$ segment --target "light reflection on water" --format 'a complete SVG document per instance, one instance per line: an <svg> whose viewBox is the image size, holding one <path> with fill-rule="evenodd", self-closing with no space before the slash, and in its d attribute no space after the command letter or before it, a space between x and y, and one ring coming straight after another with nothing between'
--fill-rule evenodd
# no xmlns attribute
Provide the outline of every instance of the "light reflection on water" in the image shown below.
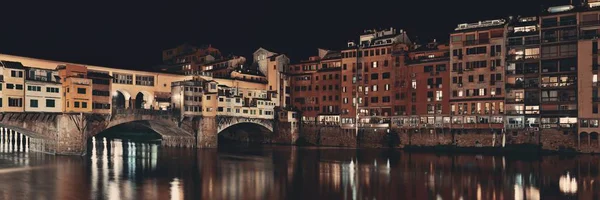
<svg viewBox="0 0 600 200"><path fill-rule="evenodd" d="M594 156L563 157L553 156L528 158L502 157L464 154L460 155L439 155L428 153L410 153L394 150L354 150L327 148L308 148L273 146L224 148L195 150L161 147L157 144L94 137L90 143L88 157L73 157L53 156L35 153L27 153L25 148L15 148L13 142L9 145L0 137L0 199L218 199L418 199L566 199L600 199L599 179L600 159Z"/></svg>

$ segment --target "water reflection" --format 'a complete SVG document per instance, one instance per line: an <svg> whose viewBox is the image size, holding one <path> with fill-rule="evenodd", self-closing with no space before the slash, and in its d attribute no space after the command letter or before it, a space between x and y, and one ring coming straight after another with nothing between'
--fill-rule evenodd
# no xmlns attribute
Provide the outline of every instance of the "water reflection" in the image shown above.
<svg viewBox="0 0 600 200"><path fill-rule="evenodd" d="M0 137L0 199L193 199L394 199L559 199L600 199L599 177L600 159L594 156L563 157L555 156L525 158L476 155L442 155L426 153L409 153L391 150L353 150L322 148L272 147L268 146L195 150L159 147L159 144L135 142L115 139L93 138L89 146L90 155L84 158L55 156L19 151L4 151L8 149L16 149L13 143L4 143L5 139Z"/></svg>

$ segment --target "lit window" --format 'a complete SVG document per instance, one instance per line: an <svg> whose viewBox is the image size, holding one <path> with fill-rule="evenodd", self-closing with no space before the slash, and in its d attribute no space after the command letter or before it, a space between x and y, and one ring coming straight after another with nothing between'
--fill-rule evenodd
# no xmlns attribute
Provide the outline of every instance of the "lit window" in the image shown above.
<svg viewBox="0 0 600 200"><path fill-rule="evenodd" d="M388 91L390 90L390 85L389 84L385 84L385 90Z"/></svg>
<svg viewBox="0 0 600 200"><path fill-rule="evenodd" d="M436 101L441 101L443 97L443 91L436 91Z"/></svg>
<svg viewBox="0 0 600 200"><path fill-rule="evenodd" d="M480 88L479 91L479 96L485 96L485 89L484 88Z"/></svg>
<svg viewBox="0 0 600 200"><path fill-rule="evenodd" d="M412 84L411 84L413 89L416 89L417 88L417 84L415 79L412 80Z"/></svg>
<svg viewBox="0 0 600 200"><path fill-rule="evenodd" d="M373 93L374 92L378 91L378 89L377 85L373 85L372 88Z"/></svg>
<svg viewBox="0 0 600 200"><path fill-rule="evenodd" d="M463 96L463 91L461 90L458 91L458 96L461 97Z"/></svg>
<svg viewBox="0 0 600 200"><path fill-rule="evenodd" d="M427 56L429 57L427 58L434 58L436 56L432 54L431 54Z"/></svg>
<svg viewBox="0 0 600 200"><path fill-rule="evenodd" d="M378 63L379 62L376 61L372 62L372 68L377 68Z"/></svg>
<svg viewBox="0 0 600 200"><path fill-rule="evenodd" d="M597 74L593 74L592 82L595 83L597 83L597 79L598 75Z"/></svg>

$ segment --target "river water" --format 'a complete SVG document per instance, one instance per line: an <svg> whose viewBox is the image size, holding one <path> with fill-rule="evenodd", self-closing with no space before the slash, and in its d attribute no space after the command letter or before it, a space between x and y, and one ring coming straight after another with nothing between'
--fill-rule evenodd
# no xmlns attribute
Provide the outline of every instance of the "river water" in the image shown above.
<svg viewBox="0 0 600 200"><path fill-rule="evenodd" d="M245 200L264 199L378 199L487 199L600 199L599 159L595 156L575 156L571 157L557 156L529 157L491 156L472 154L409 153L398 150L368 150L275 146L251 146L229 145L225 148L198 150L162 147L158 144L143 142L134 142L116 139L96 138L90 144L89 155L84 157L67 157L28 152L26 148L7 144L0 144L0 199L147 199L151 200L186 199L241 199Z"/></svg>

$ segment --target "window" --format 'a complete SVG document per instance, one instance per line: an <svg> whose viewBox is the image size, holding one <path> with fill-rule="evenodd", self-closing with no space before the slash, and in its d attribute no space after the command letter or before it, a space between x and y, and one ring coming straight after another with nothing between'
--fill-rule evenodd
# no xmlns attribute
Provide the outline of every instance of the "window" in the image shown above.
<svg viewBox="0 0 600 200"><path fill-rule="evenodd" d="M23 85L21 84L16 84L15 87L16 90L23 90Z"/></svg>
<svg viewBox="0 0 600 200"><path fill-rule="evenodd" d="M484 82L484 75L479 75L479 80L477 81L481 82Z"/></svg>
<svg viewBox="0 0 600 200"><path fill-rule="evenodd" d="M371 97L371 103L378 103L378 97Z"/></svg>
<svg viewBox="0 0 600 200"><path fill-rule="evenodd" d="M147 86L154 86L154 76L150 76L136 75L136 85Z"/></svg>
<svg viewBox="0 0 600 200"><path fill-rule="evenodd" d="M21 71L11 70L11 77L15 77L22 78L23 76L23 71Z"/></svg>
<svg viewBox="0 0 600 200"><path fill-rule="evenodd" d="M74 103L74 107L77 108L81 107L80 106L80 102L75 101Z"/></svg>
<svg viewBox="0 0 600 200"><path fill-rule="evenodd" d="M38 108L38 100L32 99L30 101L30 107L34 108Z"/></svg>
<svg viewBox="0 0 600 200"><path fill-rule="evenodd" d="M382 73L382 78L385 79L389 79L390 77L390 72L384 72L386 73Z"/></svg>
<svg viewBox="0 0 600 200"><path fill-rule="evenodd" d="M50 87L46 87L46 92L51 93L59 93L59 88Z"/></svg>
<svg viewBox="0 0 600 200"><path fill-rule="evenodd" d="M133 75L131 74L127 74L113 73L113 83L122 84L129 84L129 85L133 84Z"/></svg>
<svg viewBox="0 0 600 200"><path fill-rule="evenodd" d="M77 93L80 94L86 94L86 88L77 88Z"/></svg>
<svg viewBox="0 0 600 200"><path fill-rule="evenodd" d="M110 92L109 91L93 90L92 92L94 96L110 96Z"/></svg>
<svg viewBox="0 0 600 200"><path fill-rule="evenodd" d="M382 102L387 103L385 102L390 102L390 97L389 96L386 96L382 97Z"/></svg>
<svg viewBox="0 0 600 200"><path fill-rule="evenodd" d="M82 108L87 108L87 102L82 102Z"/></svg>
<svg viewBox="0 0 600 200"><path fill-rule="evenodd" d="M374 92L378 91L378 86L377 85L373 85L372 88L373 93Z"/></svg>
<svg viewBox="0 0 600 200"><path fill-rule="evenodd" d="M385 91L389 91L390 89L390 85L389 84L385 84Z"/></svg>
<svg viewBox="0 0 600 200"><path fill-rule="evenodd" d="M417 89L417 84L415 79L413 79L411 85L412 89Z"/></svg>
<svg viewBox="0 0 600 200"><path fill-rule="evenodd" d="M378 76L379 78L378 73L374 73L372 74L371 75L371 80L378 80Z"/></svg>
<svg viewBox="0 0 600 200"><path fill-rule="evenodd" d="M442 101L443 97L443 91L436 91L436 101Z"/></svg>
<svg viewBox="0 0 600 200"><path fill-rule="evenodd" d="M27 90L30 91L41 91L41 86L27 86Z"/></svg>
<svg viewBox="0 0 600 200"><path fill-rule="evenodd" d="M55 106L55 100L53 99L46 99L46 107L50 108L54 108Z"/></svg>
<svg viewBox="0 0 600 200"><path fill-rule="evenodd" d="M8 106L11 107L22 107L22 103L23 99L21 98L13 98L9 97L9 102Z"/></svg>
<svg viewBox="0 0 600 200"><path fill-rule="evenodd" d="M473 75L469 75L468 78L469 83L470 82L474 82L474 76Z"/></svg>
<svg viewBox="0 0 600 200"><path fill-rule="evenodd" d="M372 63L372 68L377 68L378 67L378 63L379 62L375 61L373 62Z"/></svg>

